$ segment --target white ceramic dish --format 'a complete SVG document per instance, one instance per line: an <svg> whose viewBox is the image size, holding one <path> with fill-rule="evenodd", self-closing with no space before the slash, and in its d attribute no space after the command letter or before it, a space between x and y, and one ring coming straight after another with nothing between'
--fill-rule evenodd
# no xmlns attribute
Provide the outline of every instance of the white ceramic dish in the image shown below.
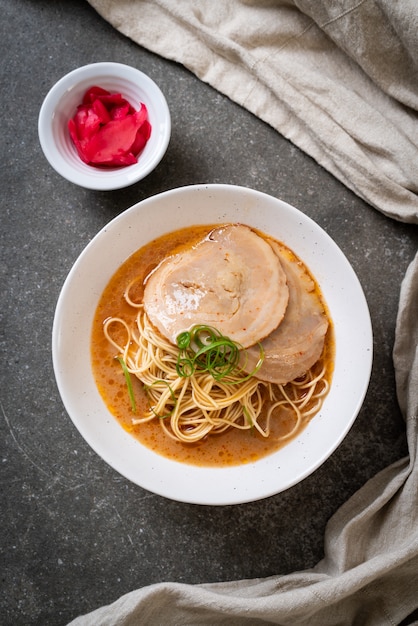
<svg viewBox="0 0 418 626"><path fill-rule="evenodd" d="M250 189L226 185L198 185L177 189L146 199L120 215L99 232L82 253L68 275L58 301L53 329L53 362L58 387L68 413L83 437L96 452L119 473L147 490L174 500L205 505L229 505L261 499L288 489L309 475L325 461L342 441L352 425L362 404L368 386L372 363L372 328L367 304L360 284L349 262L334 241L315 223L300 211L277 199ZM107 410L94 382L90 362L90 335L93 315L101 293L115 271L130 254L155 237L187 225L240 222L257 228L284 242L302 258L319 282L335 325L336 345L335 370L331 389L320 412L300 435L281 450L252 464L226 468L200 468L172 461L153 453L124 431Z"/></svg>
<svg viewBox="0 0 418 626"><path fill-rule="evenodd" d="M119 63L104 62L87 65L74 70L59 80L51 89L45 98L40 111L38 122L38 134L42 149L51 166L63 177L80 186L96 190L110 190L122 188L133 184L144 178L159 164L167 149L171 134L171 118L165 97L154 81L138 69ZM141 101L147 106L149 119L152 129L151 135L136 164L124 167L102 169L85 164L78 155L69 134L67 126L68 120L74 116L77 107L87 89L93 85L97 85L112 92L120 92L137 110Z"/></svg>

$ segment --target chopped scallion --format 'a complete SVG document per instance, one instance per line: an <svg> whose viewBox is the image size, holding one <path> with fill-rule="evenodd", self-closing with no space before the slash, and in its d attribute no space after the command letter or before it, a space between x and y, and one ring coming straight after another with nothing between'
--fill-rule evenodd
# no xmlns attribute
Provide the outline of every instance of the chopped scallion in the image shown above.
<svg viewBox="0 0 418 626"><path fill-rule="evenodd" d="M127 386L129 398L130 399L132 412L136 413L136 402L133 390L132 382L130 374L126 364L124 360L121 356L116 357L120 364L122 368L123 374L124 374Z"/></svg>
<svg viewBox="0 0 418 626"><path fill-rule="evenodd" d="M214 328L206 325L195 325L191 329L178 335L177 344L179 351L176 367L178 375L182 377L191 377L197 370L209 373L216 381L222 381L226 384L238 384L252 377L260 368L264 359L264 350L260 343L260 357L254 369L251 373L232 381L226 378L233 375L238 376L244 372L239 364L243 347L222 334Z"/></svg>

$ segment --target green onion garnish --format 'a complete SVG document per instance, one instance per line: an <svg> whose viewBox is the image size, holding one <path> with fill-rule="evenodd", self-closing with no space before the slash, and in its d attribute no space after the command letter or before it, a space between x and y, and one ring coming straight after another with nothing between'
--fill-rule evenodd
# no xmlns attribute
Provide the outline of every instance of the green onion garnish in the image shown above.
<svg viewBox="0 0 418 626"><path fill-rule="evenodd" d="M240 357L243 347L222 334L214 328L206 325L195 325L191 329L178 335L176 342L179 349L179 353L176 366L177 374L182 377L191 377L197 370L209 373L215 380L230 384L238 384L252 377L259 369L264 359L264 350L260 343L260 357L253 371L237 381L223 380L232 374L239 375L243 370L239 365Z"/></svg>
<svg viewBox="0 0 418 626"><path fill-rule="evenodd" d="M120 356L116 357L120 364L122 368L123 374L124 374L127 386L129 398L130 399L132 412L136 413L136 403L132 385L131 377L126 364L123 358Z"/></svg>
<svg viewBox="0 0 418 626"><path fill-rule="evenodd" d="M178 335L176 340L177 344L178 347L182 350L184 350L188 348L190 344L191 339L191 335L189 331L184 331Z"/></svg>
<svg viewBox="0 0 418 626"><path fill-rule="evenodd" d="M243 409L243 413L247 422L251 428L252 430L254 427L254 423L252 418L247 408L248 407L243 406L242 409Z"/></svg>

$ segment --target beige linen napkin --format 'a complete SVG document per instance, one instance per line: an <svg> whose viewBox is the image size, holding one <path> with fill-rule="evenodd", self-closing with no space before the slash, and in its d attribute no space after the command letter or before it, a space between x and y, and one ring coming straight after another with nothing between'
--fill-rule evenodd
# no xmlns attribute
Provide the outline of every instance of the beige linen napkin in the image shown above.
<svg viewBox="0 0 418 626"><path fill-rule="evenodd" d="M388 216L407 222L418 223L418 5L414 0L227 0L88 0L102 16L134 41L161 55L183 64L201 78L266 121L315 159L361 197ZM376 475L338 510L326 526L324 559L311 569L271 578L199 585L160 583L128 593L114 603L74 620L70 626L145 626L210 624L236 626L269 624L319 626L368 626L397 625L418 607L418 476L417 451L418 375L418 254L406 273L401 289L394 352L398 400L406 421L409 455Z"/></svg>
<svg viewBox="0 0 418 626"><path fill-rule="evenodd" d="M407 222L418 222L418 3L414 0L88 0L99 13L120 31L145 48L182 64L203 80L264 120L308 154L363 199L389 216Z"/></svg>

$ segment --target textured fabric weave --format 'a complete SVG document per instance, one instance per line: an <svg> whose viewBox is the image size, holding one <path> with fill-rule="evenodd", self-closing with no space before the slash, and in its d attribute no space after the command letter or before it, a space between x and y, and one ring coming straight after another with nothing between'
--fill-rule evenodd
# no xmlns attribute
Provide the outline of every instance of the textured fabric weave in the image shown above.
<svg viewBox="0 0 418 626"><path fill-rule="evenodd" d="M415 0L246 0L90 0L90 4L117 29L145 48L182 64L202 79L268 123L314 159L359 196L387 215L402 221L418 223L418 7Z"/></svg>

